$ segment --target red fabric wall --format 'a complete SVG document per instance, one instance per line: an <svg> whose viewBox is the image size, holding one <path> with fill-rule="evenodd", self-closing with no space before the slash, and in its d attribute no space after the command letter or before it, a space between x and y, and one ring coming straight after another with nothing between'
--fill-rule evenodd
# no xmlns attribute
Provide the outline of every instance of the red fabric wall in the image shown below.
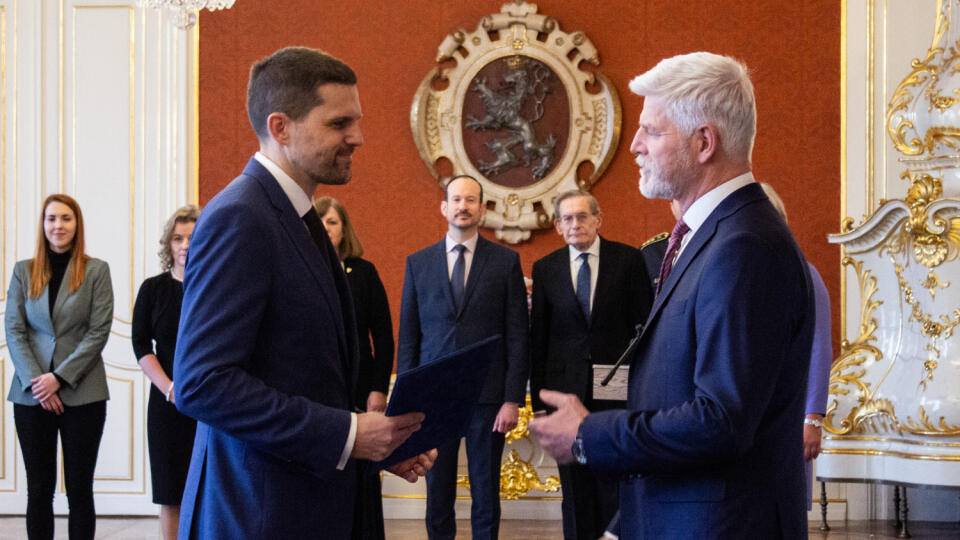
<svg viewBox="0 0 960 540"><path fill-rule="evenodd" d="M626 88L630 79L665 57L700 49L735 56L750 67L758 101L758 134L753 157L756 178L773 184L786 203L791 225L805 253L821 272L832 297L834 341L839 342L839 248L826 243L825 234L839 230L840 166L840 3L833 0L810 0L803 2L716 0L708 2L670 2L659 0L606 1L597 3L545 0L537 2L540 12L554 17L564 31L582 30L600 51L600 71L612 80L623 102L623 127L617 155L593 191L604 213L601 235L633 245L674 225L666 201L647 201L637 191L637 169L628 150L643 101ZM354 155L353 180L346 186L320 188L339 199L347 206L370 261L375 263L385 284L395 322L399 315L405 256L442 238L447 226L438 209L443 194L418 156L408 125L413 92L434 63L438 45L455 27L473 30L484 15L499 12L501 2L456 3L421 0L328 2L297 0L270 2L241 0L229 11L202 13L200 28L200 203L205 203L238 174L258 146L245 114L245 88L250 64L284 46L302 45L323 49L347 62L358 73L365 143ZM560 237L550 230L534 233L532 240L517 246L527 276L535 260L563 245Z"/></svg>

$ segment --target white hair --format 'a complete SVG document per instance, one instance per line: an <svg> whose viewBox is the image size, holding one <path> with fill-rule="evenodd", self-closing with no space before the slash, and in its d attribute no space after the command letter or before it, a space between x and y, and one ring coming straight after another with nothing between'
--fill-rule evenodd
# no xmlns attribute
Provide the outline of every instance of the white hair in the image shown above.
<svg viewBox="0 0 960 540"><path fill-rule="evenodd" d="M733 58L705 52L695 52L661 60L655 67L633 79L629 84L630 90L637 95L658 97L666 101L668 118L680 129L687 134L692 133L697 127L706 123L714 125L718 129L721 148L732 158L750 161L756 129L756 109L754 91L746 66Z"/></svg>

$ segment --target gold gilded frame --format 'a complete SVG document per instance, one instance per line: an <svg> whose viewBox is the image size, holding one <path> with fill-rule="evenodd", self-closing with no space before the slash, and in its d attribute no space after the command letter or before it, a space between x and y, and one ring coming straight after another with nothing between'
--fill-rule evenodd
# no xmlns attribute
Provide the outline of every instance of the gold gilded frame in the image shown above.
<svg viewBox="0 0 960 540"><path fill-rule="evenodd" d="M589 190L599 179L613 158L620 136L622 112L618 96L611 82L601 74L582 70L579 66L584 61L595 66L599 64L598 52L583 32L563 32L554 18L537 13L537 6L519 0L502 5L501 12L483 17L474 31L454 30L439 46L437 58L438 65L427 74L416 91L410 113L411 128L418 151L432 176L443 186L447 179L438 171L437 162L446 159L452 164L453 174L468 174L478 179L483 186L487 210L481 225L494 229L499 240L514 244L529 239L532 230L550 227L553 219L553 201L560 192L573 189ZM491 62L520 55L534 59L548 66L562 83L569 101L568 139L562 155L555 156L555 164L542 179L521 187L509 187L490 181L470 160L465 149L462 131L464 101L478 72ZM592 172L585 178L579 177L586 164L592 165ZM436 83L447 83L444 89L436 89Z"/></svg>

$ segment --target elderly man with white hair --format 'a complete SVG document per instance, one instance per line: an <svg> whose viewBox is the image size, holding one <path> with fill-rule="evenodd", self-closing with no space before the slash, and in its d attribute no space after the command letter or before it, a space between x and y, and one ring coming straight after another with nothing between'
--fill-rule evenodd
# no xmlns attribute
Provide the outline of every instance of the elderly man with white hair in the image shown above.
<svg viewBox="0 0 960 540"><path fill-rule="evenodd" d="M578 461L598 473L620 477L621 538L807 538L804 499L802 425L806 381L814 323L812 287L804 258L788 228L751 173L751 155L756 128L755 97L746 67L732 58L701 52L666 59L631 82L630 90L646 98L631 148L641 169L640 190L646 198L676 199L682 217L673 230L660 272L657 295L633 354L627 409L589 413L574 395L543 391L540 399L558 409L554 414L533 420L531 427L545 449L561 463Z"/></svg>

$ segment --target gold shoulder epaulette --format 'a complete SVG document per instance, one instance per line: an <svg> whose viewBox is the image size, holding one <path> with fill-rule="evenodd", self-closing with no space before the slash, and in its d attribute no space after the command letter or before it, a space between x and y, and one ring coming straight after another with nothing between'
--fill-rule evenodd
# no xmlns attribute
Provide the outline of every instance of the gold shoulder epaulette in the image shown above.
<svg viewBox="0 0 960 540"><path fill-rule="evenodd" d="M644 242L641 246L641 248L644 248L651 244L664 240L668 238L670 234L669 232L663 232L652 237Z"/></svg>

